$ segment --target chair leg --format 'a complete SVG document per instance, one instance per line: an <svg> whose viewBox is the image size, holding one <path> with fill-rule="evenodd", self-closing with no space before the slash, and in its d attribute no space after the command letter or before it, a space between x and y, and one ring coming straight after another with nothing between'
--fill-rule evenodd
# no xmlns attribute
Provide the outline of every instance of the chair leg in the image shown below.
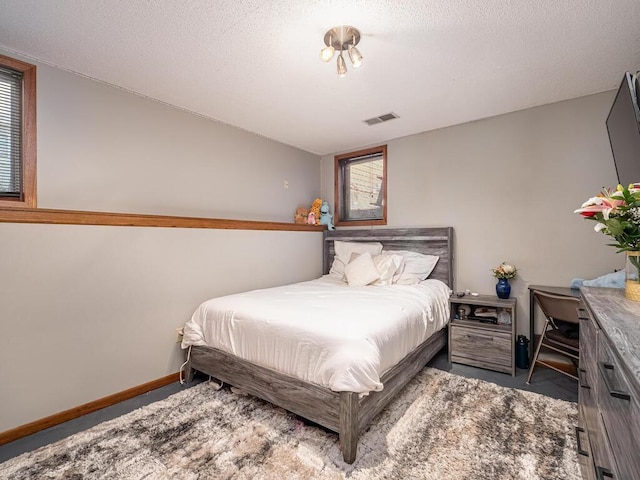
<svg viewBox="0 0 640 480"><path fill-rule="evenodd" d="M533 356L531 365L530 366L527 379L525 384L529 384L533 373L542 344L549 322L549 321L546 317L542 332L542 333L537 344L534 356Z"/></svg>

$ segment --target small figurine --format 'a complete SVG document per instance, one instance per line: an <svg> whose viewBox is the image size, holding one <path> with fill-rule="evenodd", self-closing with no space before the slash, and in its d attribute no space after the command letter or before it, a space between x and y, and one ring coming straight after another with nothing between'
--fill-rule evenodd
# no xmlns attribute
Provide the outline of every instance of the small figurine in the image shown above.
<svg viewBox="0 0 640 480"><path fill-rule="evenodd" d="M307 223L311 225L316 225L315 214L312 210L308 214L307 219Z"/></svg>
<svg viewBox="0 0 640 480"><path fill-rule="evenodd" d="M327 225L329 230L334 230L335 228L332 222L332 216L329 212L330 208L328 202L324 201L320 209L321 214L319 223L322 225Z"/></svg>

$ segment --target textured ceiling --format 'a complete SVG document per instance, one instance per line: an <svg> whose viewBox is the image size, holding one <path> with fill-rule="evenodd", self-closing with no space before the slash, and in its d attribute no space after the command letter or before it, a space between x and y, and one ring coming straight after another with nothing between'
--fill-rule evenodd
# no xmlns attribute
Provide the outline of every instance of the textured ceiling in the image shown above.
<svg viewBox="0 0 640 480"><path fill-rule="evenodd" d="M336 0L154 0L0 0L0 48L112 84L317 154L344 151L424 131L616 88L624 71L640 68L640 0L441 0L437 1L411 0ZM337 78L335 60L326 65L318 59L325 30L345 23L359 28L363 35L359 48L365 59L359 70L350 69L346 78ZM393 111L401 118L369 127L361 121Z"/></svg>

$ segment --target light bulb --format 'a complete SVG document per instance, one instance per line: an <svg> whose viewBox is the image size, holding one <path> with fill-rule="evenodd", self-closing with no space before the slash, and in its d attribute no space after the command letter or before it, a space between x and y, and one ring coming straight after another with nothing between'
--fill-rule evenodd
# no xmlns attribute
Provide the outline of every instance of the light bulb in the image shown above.
<svg viewBox="0 0 640 480"><path fill-rule="evenodd" d="M337 72L339 77L341 78L346 76L347 72L346 64L342 54L342 51L338 57L337 64Z"/></svg>
<svg viewBox="0 0 640 480"><path fill-rule="evenodd" d="M321 50L320 55L320 59L324 62L329 62L333 57L335 52L335 48L332 46L328 46L322 49Z"/></svg>
<svg viewBox="0 0 640 480"><path fill-rule="evenodd" d="M363 57L362 56L359 51L355 46L351 45L348 47L348 51L349 57L352 63L354 68L359 68L362 64Z"/></svg>

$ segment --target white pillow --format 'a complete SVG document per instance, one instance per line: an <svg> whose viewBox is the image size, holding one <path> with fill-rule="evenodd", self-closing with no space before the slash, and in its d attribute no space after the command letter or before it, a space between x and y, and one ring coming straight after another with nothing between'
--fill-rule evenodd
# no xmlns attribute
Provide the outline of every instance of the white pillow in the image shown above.
<svg viewBox="0 0 640 480"><path fill-rule="evenodd" d="M378 255L373 258L373 262L381 277L372 284L374 285L391 285L394 274L400 269L403 263L403 257L399 255Z"/></svg>
<svg viewBox="0 0 640 480"><path fill-rule="evenodd" d="M344 274L347 281L350 286L363 286L368 285L379 279L380 275L369 252L365 252L356 257L353 261L349 262L344 269Z"/></svg>
<svg viewBox="0 0 640 480"><path fill-rule="evenodd" d="M377 243L334 241L334 248L335 256L329 273L343 278L345 266L350 262L352 253L357 253L359 254L368 253L372 256L379 255L382 250L382 243Z"/></svg>
<svg viewBox="0 0 640 480"><path fill-rule="evenodd" d="M384 251L383 254L388 255L401 255L403 258L403 263L394 276L392 282L393 284L408 285L416 284L425 279L430 275L439 260L439 256L421 254L416 252L408 251Z"/></svg>

